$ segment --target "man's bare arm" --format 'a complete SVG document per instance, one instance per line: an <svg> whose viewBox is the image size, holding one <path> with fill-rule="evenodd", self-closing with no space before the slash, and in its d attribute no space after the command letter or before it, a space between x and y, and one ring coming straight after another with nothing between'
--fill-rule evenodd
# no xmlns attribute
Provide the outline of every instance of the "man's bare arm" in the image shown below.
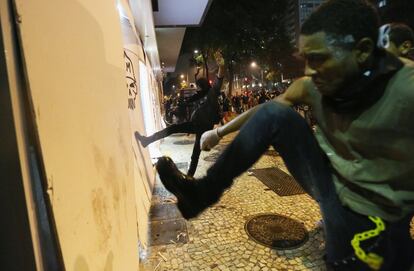
<svg viewBox="0 0 414 271"><path fill-rule="evenodd" d="M310 101L309 90L314 87L310 77L302 77L302 78L295 80L288 88L284 93L278 96L273 99L275 101L286 105L291 106L299 104L305 104L310 105Z"/></svg>
<svg viewBox="0 0 414 271"><path fill-rule="evenodd" d="M225 63L224 59L220 51L216 51L214 55L215 59L216 62L219 68L218 67L217 77L219 78L223 78L225 74L225 66L224 68Z"/></svg>

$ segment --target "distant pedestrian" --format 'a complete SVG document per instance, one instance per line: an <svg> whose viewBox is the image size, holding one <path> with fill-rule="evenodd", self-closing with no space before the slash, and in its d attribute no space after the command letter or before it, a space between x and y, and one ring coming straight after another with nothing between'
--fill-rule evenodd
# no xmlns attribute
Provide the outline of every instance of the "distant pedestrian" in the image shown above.
<svg viewBox="0 0 414 271"><path fill-rule="evenodd" d="M258 103L261 104L262 104L269 100L268 94L267 96L265 89L261 90L260 95L258 99Z"/></svg>
<svg viewBox="0 0 414 271"><path fill-rule="evenodd" d="M240 114L242 112L241 103L241 98L240 94L235 94L237 95L233 96L233 103L234 111L238 114Z"/></svg>
<svg viewBox="0 0 414 271"><path fill-rule="evenodd" d="M222 109L222 119L225 123L229 121L229 119L231 108L231 104L229 99L225 93L226 92L221 92L221 97L222 105L221 103Z"/></svg>
<svg viewBox="0 0 414 271"><path fill-rule="evenodd" d="M242 102L243 112L248 110L249 108L249 102L250 96L249 98L249 94L246 90L246 93L245 91L242 97Z"/></svg>

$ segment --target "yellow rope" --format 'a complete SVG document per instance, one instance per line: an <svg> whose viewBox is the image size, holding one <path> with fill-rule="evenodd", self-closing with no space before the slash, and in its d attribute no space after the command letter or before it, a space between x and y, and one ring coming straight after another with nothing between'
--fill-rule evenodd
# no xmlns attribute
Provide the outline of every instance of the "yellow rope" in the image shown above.
<svg viewBox="0 0 414 271"><path fill-rule="evenodd" d="M355 252L356 257L368 265L371 269L375 270L379 270L383 263L383 257L380 256L374 253L366 253L360 246L360 242L378 236L381 232L385 230L385 224L381 218L369 216L368 218L376 224L376 228L374 229L355 234L352 240L351 239L351 244Z"/></svg>

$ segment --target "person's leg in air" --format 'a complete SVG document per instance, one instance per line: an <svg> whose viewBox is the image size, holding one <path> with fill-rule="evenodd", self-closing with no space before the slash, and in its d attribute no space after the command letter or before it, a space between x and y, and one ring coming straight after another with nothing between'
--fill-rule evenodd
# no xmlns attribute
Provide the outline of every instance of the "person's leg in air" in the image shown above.
<svg viewBox="0 0 414 271"><path fill-rule="evenodd" d="M174 124L162 130L157 132L150 136L145 136L141 135L138 131L134 132L136 140L140 142L143 147L147 147L150 144L156 141L169 136L170 135L176 133L183 133L192 134L196 133L196 130L194 125L193 122L186 122L178 124Z"/></svg>

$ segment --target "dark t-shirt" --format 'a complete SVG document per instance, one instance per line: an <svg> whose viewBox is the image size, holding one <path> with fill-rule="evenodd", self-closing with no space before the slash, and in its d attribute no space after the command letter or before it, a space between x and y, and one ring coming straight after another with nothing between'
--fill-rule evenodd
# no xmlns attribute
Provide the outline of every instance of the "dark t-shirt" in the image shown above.
<svg viewBox="0 0 414 271"><path fill-rule="evenodd" d="M222 108L223 112L227 112L230 111L230 101L226 96L223 100Z"/></svg>

